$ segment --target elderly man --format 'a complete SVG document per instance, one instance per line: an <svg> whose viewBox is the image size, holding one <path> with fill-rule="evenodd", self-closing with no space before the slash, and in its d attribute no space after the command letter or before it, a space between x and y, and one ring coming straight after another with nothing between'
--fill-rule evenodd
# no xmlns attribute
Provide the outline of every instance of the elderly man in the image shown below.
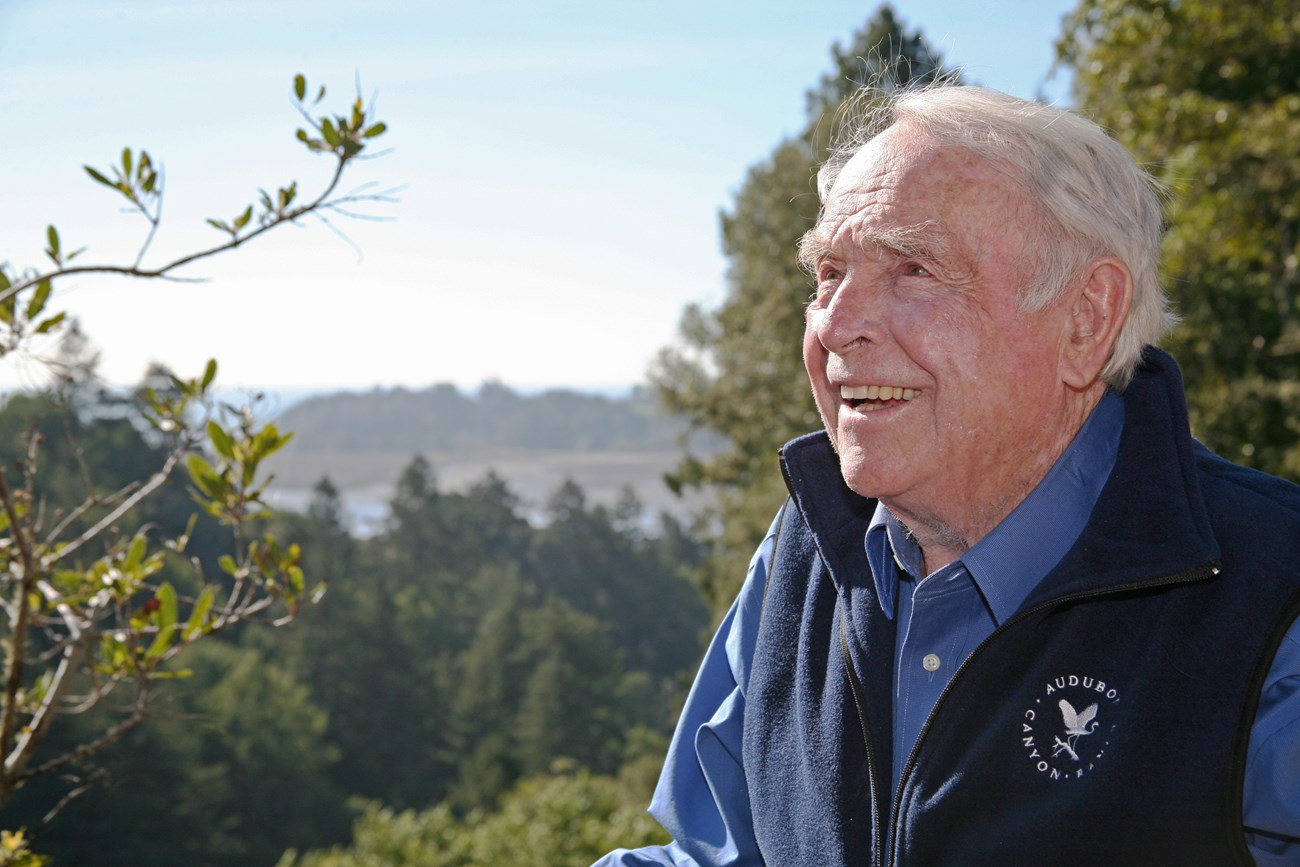
<svg viewBox="0 0 1300 867"><path fill-rule="evenodd" d="M611 853L601 864L782 865L786 867L913 864L1106 865L1300 863L1300 634L1292 628L1300 598L1300 487L1220 460L1190 437L1178 368L1153 345L1171 323L1157 279L1161 207L1147 176L1097 126L1062 111L978 88L943 86L896 95L852 133L819 174L823 213L799 250L817 285L808 307L803 356L826 431L791 442L781 452L790 498L756 555L744 587L710 649L683 713L651 810L676 840L665 848Z"/></svg>

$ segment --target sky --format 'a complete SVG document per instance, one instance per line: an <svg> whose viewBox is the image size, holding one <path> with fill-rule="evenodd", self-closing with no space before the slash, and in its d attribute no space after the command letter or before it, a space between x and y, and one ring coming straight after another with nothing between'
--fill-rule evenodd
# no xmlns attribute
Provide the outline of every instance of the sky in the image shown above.
<svg viewBox="0 0 1300 867"><path fill-rule="evenodd" d="M147 149L167 178L163 220L145 265L220 241L205 217L232 218L258 195L296 179L305 195L325 182L329 158L308 154L294 138L293 75L328 87L324 108L342 111L360 92L389 126L379 158L354 166L345 189L398 190L396 203L366 206L369 219L284 227L232 254L187 268L184 283L84 276L57 283L52 307L75 315L100 356L99 373L112 384L136 384L153 361L194 376L215 356L224 387L308 391L453 383L469 390L490 379L523 390L557 387L616 392L641 382L659 349L673 342L684 305L716 306L726 295L726 264L719 247L718 214L730 205L747 172L804 122L804 93L829 69L831 44L847 42L878 5L822 0L621 0L432 0L428 2L313 0L0 0L0 259L15 269L42 264L46 225L57 225L65 250L85 246L84 264L130 263L147 227L81 171L83 163L105 168L127 147ZM1068 104L1068 81L1050 65L1067 0L896 0L895 12L974 83ZM44 367L12 354L0 360L0 389L41 383Z"/></svg>

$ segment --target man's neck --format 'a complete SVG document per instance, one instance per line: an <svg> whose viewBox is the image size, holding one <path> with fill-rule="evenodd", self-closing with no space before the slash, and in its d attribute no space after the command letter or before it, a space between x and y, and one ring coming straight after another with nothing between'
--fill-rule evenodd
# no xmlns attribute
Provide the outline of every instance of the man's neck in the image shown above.
<svg viewBox="0 0 1300 867"><path fill-rule="evenodd" d="M925 575L958 559L1011 513L1043 479L1073 440L1105 392L1105 385L1099 382L1088 391L1075 394L1057 436L1033 450L1014 455L1002 456L1002 461L1015 469L1002 480L996 489L974 492L948 491L935 503L915 504L882 500L887 508L906 526L922 553Z"/></svg>

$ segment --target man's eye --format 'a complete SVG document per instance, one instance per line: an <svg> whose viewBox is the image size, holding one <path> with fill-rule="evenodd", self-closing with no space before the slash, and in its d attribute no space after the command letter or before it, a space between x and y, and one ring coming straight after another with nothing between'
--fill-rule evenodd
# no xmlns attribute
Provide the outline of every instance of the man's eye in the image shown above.
<svg viewBox="0 0 1300 867"><path fill-rule="evenodd" d="M843 276L838 269L830 267L822 267L818 273L818 280L819 284L839 282Z"/></svg>
<svg viewBox="0 0 1300 867"><path fill-rule="evenodd" d="M924 266L916 263L910 263L904 267L904 272L906 276L925 277L929 277L933 276L932 272Z"/></svg>

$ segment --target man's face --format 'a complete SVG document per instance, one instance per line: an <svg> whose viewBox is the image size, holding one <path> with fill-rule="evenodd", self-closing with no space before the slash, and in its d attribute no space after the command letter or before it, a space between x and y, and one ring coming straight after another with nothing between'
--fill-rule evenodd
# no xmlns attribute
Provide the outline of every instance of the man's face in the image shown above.
<svg viewBox="0 0 1300 867"><path fill-rule="evenodd" d="M807 312L804 357L816 401L838 453L846 483L858 493L879 498L901 518L967 531L1003 517L1036 483L1078 428L1068 420L1073 405L1057 369L1066 320L1059 304L1034 315L1019 312L1015 298L1032 274L1032 204L1016 183L979 158L962 150L936 146L906 127L894 127L871 142L847 164L827 198L822 221L805 242L805 257L815 263L818 288Z"/></svg>

